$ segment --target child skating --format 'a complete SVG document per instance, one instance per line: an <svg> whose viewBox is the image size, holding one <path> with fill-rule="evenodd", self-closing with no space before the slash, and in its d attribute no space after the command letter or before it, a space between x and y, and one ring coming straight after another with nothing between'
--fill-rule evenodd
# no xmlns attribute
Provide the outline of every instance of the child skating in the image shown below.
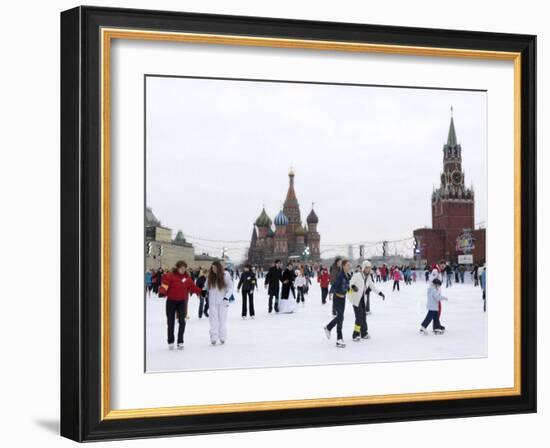
<svg viewBox="0 0 550 448"><path fill-rule="evenodd" d="M441 294L440 290L442 282L438 278L434 278L430 286L427 291L427 307L428 311L426 316L421 325L420 333L426 335L428 334L427 329L428 325L433 321L433 330L435 334L443 334L445 330L445 327L441 325L439 318L439 303L444 300L449 300Z"/></svg>

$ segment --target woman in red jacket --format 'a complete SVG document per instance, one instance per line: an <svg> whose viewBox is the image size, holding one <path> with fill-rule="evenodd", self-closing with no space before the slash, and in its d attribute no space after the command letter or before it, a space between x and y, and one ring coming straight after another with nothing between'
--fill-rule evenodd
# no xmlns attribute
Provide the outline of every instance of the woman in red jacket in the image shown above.
<svg viewBox="0 0 550 448"><path fill-rule="evenodd" d="M177 311L179 327L178 325L177 349L183 349L183 338L185 327L188 305L189 294L195 294L200 297L201 289L197 287L187 272L187 264L183 261L178 261L172 271L166 274L162 278L161 285L159 291L159 296L162 297L166 296L166 311L168 331L168 341L169 349L173 351L174 345L174 338L175 316Z"/></svg>
<svg viewBox="0 0 550 448"><path fill-rule="evenodd" d="M318 281L320 284L322 296L322 304L325 304L328 293L328 289L330 284L330 275L328 271L324 268L322 268L318 275Z"/></svg>

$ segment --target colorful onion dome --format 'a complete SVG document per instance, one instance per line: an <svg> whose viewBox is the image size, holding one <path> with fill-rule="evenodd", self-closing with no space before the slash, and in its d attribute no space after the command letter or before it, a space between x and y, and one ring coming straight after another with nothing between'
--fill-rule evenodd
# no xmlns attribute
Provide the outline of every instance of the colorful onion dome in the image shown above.
<svg viewBox="0 0 550 448"><path fill-rule="evenodd" d="M284 226L288 225L289 221L289 220L282 210L276 215L276 216L274 219L274 224L277 226Z"/></svg>
<svg viewBox="0 0 550 448"><path fill-rule="evenodd" d="M272 223L271 219L270 219L265 210L265 208L263 208L261 213L260 215L255 222L255 224L259 227L270 227Z"/></svg>
<svg viewBox="0 0 550 448"><path fill-rule="evenodd" d="M307 230L301 225L299 226L298 226L295 232L296 235L305 235L307 234Z"/></svg>

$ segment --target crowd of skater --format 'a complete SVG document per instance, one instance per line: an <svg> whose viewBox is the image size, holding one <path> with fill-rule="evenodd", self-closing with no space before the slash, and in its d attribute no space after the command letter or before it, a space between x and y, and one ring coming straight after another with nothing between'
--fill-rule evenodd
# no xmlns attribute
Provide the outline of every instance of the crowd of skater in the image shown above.
<svg viewBox="0 0 550 448"><path fill-rule="evenodd" d="M288 262L284 267L280 260L275 260L267 271L248 264L234 270L224 266L222 261L214 261L208 269L189 269L185 261L178 261L172 270L152 269L145 273L146 297L154 296L166 299L167 339L169 349L183 349L186 322L190 317L188 313L188 298L194 294L199 298L198 318L207 317L210 325L209 334L211 345L226 344L228 307L235 301L234 288L241 297L241 319L255 319L254 293L262 286L267 290L268 299L267 303L268 313L285 314L294 312L299 305L305 306L305 299L313 282L317 282L321 290L320 300L323 305L331 302L331 320L323 328L326 337L331 340L333 328L336 328L336 347L344 348L343 328L346 300L352 304L355 318L351 340L355 342L369 339L367 315L371 313L370 294L377 294L385 301L385 294L378 288L381 283L391 282L393 293L399 293L402 284L409 285L418 281L422 271L418 271L409 266L374 266L367 260L354 267L350 260L337 257L330 266ZM463 265L453 265L443 260L424 269L424 279L427 284L427 314L420 326L420 333L427 335L430 323L435 334L443 334L446 328L441 324L442 302L448 300L441 292L443 284L449 289L453 283L464 283L465 272L469 272L476 286L481 286L484 312L486 309L486 266L474 266L467 271ZM176 318L178 322L177 339L175 335Z"/></svg>

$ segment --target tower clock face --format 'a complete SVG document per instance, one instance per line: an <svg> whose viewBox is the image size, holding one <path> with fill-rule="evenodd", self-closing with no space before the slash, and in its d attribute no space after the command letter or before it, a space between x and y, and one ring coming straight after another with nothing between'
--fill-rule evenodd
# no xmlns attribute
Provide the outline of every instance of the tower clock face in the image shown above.
<svg viewBox="0 0 550 448"><path fill-rule="evenodd" d="M455 185L459 185L461 183L462 179L462 175L458 170L454 170L451 176L452 181Z"/></svg>

